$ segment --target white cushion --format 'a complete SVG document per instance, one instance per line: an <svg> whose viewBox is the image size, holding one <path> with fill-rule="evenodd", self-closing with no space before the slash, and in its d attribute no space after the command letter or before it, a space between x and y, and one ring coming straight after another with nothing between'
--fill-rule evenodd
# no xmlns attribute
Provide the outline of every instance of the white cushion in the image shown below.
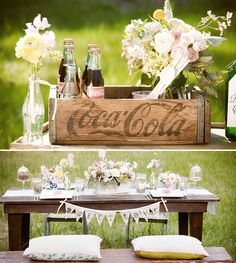
<svg viewBox="0 0 236 263"><path fill-rule="evenodd" d="M64 261L62 260L71 261L95 261L101 258L100 249L100 245L102 240L98 236L92 235L54 235L50 236L44 236L31 239L29 243L29 247L24 251L24 255L32 258L37 260L56 261Z"/></svg>
<svg viewBox="0 0 236 263"><path fill-rule="evenodd" d="M142 257L149 258L161 259L165 258L174 259L193 259L202 258L208 256L208 254L204 248L199 240L193 237L181 235L164 235L160 236L143 236L132 240L133 247L136 254Z"/></svg>

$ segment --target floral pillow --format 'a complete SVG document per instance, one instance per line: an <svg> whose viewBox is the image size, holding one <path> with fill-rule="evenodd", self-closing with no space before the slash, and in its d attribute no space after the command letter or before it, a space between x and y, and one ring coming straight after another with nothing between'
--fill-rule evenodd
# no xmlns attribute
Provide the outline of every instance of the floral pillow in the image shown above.
<svg viewBox="0 0 236 263"><path fill-rule="evenodd" d="M199 259L208 256L208 254L203 247L198 239L189 236L179 235L166 235L161 236L145 236L134 239L132 242L135 254L145 258L162 259Z"/></svg>
<svg viewBox="0 0 236 263"><path fill-rule="evenodd" d="M100 249L100 245L102 240L98 236L92 235L53 235L51 236L47 236L39 237L31 239L29 243L29 247L24 251L24 256L28 256L33 259L37 260L52 261L96 261L101 258Z"/></svg>

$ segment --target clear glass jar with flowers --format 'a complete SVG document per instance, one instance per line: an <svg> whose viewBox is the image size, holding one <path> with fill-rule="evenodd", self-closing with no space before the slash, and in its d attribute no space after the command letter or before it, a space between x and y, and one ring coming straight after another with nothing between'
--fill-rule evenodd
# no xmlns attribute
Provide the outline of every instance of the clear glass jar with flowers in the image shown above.
<svg viewBox="0 0 236 263"><path fill-rule="evenodd" d="M151 173L149 179L149 185L150 189L156 189L157 185L157 182L159 174L162 170L162 164L160 159L152 159L147 165L147 169L151 170Z"/></svg>
<svg viewBox="0 0 236 263"><path fill-rule="evenodd" d="M162 173L159 174L158 181L158 185L161 187L167 188L172 190L176 189L178 184L180 181L180 176L177 174L173 172L169 171Z"/></svg>
<svg viewBox="0 0 236 263"><path fill-rule="evenodd" d="M46 17L41 18L40 14L36 17L35 17L32 23L26 23L27 29L25 29L25 36L20 38L16 44L15 53L17 58L21 58L30 63L30 72L28 82L28 92L24 102L22 111L23 119L23 135L22 142L26 144L42 144L43 140L42 133L43 135L44 112L44 103L42 94L40 88L40 83L42 84L51 85L44 81L40 80L39 75L39 71L41 66L47 61L51 59L56 60L61 57L61 52L54 50L55 42L55 34L51 31L45 31L44 33L40 33L51 26L48 22Z"/></svg>
<svg viewBox="0 0 236 263"><path fill-rule="evenodd" d="M134 170L138 167L136 162L131 163L126 161L119 161L115 162L111 160L101 159L99 161L95 161L92 165L88 167L84 174L86 179L87 177L88 182L93 183L95 189L95 193L99 195L109 194L124 193L129 192L134 182L135 178L135 172Z"/></svg>
<svg viewBox="0 0 236 263"><path fill-rule="evenodd" d="M64 188L65 190L69 190L71 187L71 180L70 178L72 173L74 173L77 168L77 167L74 163L74 155L70 152L67 157L68 158L64 158L59 161L59 164L53 166L49 168L44 165L40 166L40 170L42 177L42 178L45 183L45 187L49 187L51 189L55 189L59 186Z"/></svg>

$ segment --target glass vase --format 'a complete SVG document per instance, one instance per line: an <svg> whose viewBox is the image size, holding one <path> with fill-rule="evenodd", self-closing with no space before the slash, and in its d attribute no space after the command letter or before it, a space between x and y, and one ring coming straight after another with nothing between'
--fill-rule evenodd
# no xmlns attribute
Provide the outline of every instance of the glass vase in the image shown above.
<svg viewBox="0 0 236 263"><path fill-rule="evenodd" d="M22 142L25 144L34 144L39 145L43 144L43 133L44 113L45 115L43 97L40 89L39 76L39 71L38 67L31 66L31 73L29 77L28 87L28 91L24 102L22 111L23 119L23 137Z"/></svg>

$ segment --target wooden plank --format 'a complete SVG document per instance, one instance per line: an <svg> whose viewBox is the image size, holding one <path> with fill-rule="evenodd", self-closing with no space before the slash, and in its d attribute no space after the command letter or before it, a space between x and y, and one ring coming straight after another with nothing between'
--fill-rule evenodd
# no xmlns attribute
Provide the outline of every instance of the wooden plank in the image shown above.
<svg viewBox="0 0 236 263"><path fill-rule="evenodd" d="M203 214L201 213L191 213L190 216L190 236L192 236L200 240L202 240L202 232L203 218Z"/></svg>
<svg viewBox="0 0 236 263"><path fill-rule="evenodd" d="M179 230L179 235L188 235L188 221L189 217L188 213L178 213Z"/></svg>
<svg viewBox="0 0 236 263"><path fill-rule="evenodd" d="M8 214L8 222L9 250L13 251L14 250L18 250L19 247L22 250L26 248L27 248L29 240L29 232L30 218L30 214L28 213L26 214Z"/></svg>
<svg viewBox="0 0 236 263"><path fill-rule="evenodd" d="M140 102L140 100L78 100L69 100L57 100L57 109L54 121L51 116L55 113L53 112L50 113L50 127L56 128L56 135L53 129L50 138L52 143L65 144L78 144L82 143L90 144L107 142L117 144L117 142L120 144L161 144L165 143L172 144L187 144L198 143L197 129L198 121L198 100L147 100ZM56 100L50 99L50 104L54 104Z"/></svg>
<svg viewBox="0 0 236 263"><path fill-rule="evenodd" d="M211 142L211 112L210 101L207 99L205 99L205 106L204 104L205 108L204 107L205 111L205 123L204 121L205 135L204 133L205 140L204 140L207 144Z"/></svg>
<svg viewBox="0 0 236 263"><path fill-rule="evenodd" d="M156 260L152 259L152 260L142 258L135 255L132 248L125 248L121 249L101 249L102 259L97 262L104 263L136 263L140 262L151 263L168 263L173 262L171 263L178 262L176 263L185 262L193 262L193 260ZM232 258L223 247L205 247L206 251L209 253L209 257L207 257L202 260L194 260L194 262L233 262ZM4 251L0 253L0 263L32 263L36 262L27 257L23 257L23 251ZM44 261L36 261L39 263L46 262ZM61 263L65 263L65 261L61 261Z"/></svg>
<svg viewBox="0 0 236 263"><path fill-rule="evenodd" d="M211 139L209 144L184 144L174 145L170 142L169 144L165 143L157 145L143 142L138 145L134 143L133 144L129 143L129 145L125 144L109 144L109 141L99 142L94 142L94 144L90 143L89 146L86 142L78 144L64 145L54 145L50 143L49 138L49 133L50 132L46 131L43 136L43 145L22 144L21 137L16 140L10 144L10 149L15 150L42 150L46 149L57 150L90 150L108 149L131 150L148 150L165 149L169 149L173 150L175 149L194 150L192 149L201 150L216 149L218 150L223 149L221 150L230 149L236 149L236 141L229 142L224 136L224 129L211 129ZM213 127L216 124L212 123Z"/></svg>
<svg viewBox="0 0 236 263"><path fill-rule="evenodd" d="M150 86L138 86L122 85L116 86L118 85L111 85L109 86L105 86L105 95L104 95L106 99L123 99L132 98L132 92L134 91L151 90L152 90L152 87Z"/></svg>

